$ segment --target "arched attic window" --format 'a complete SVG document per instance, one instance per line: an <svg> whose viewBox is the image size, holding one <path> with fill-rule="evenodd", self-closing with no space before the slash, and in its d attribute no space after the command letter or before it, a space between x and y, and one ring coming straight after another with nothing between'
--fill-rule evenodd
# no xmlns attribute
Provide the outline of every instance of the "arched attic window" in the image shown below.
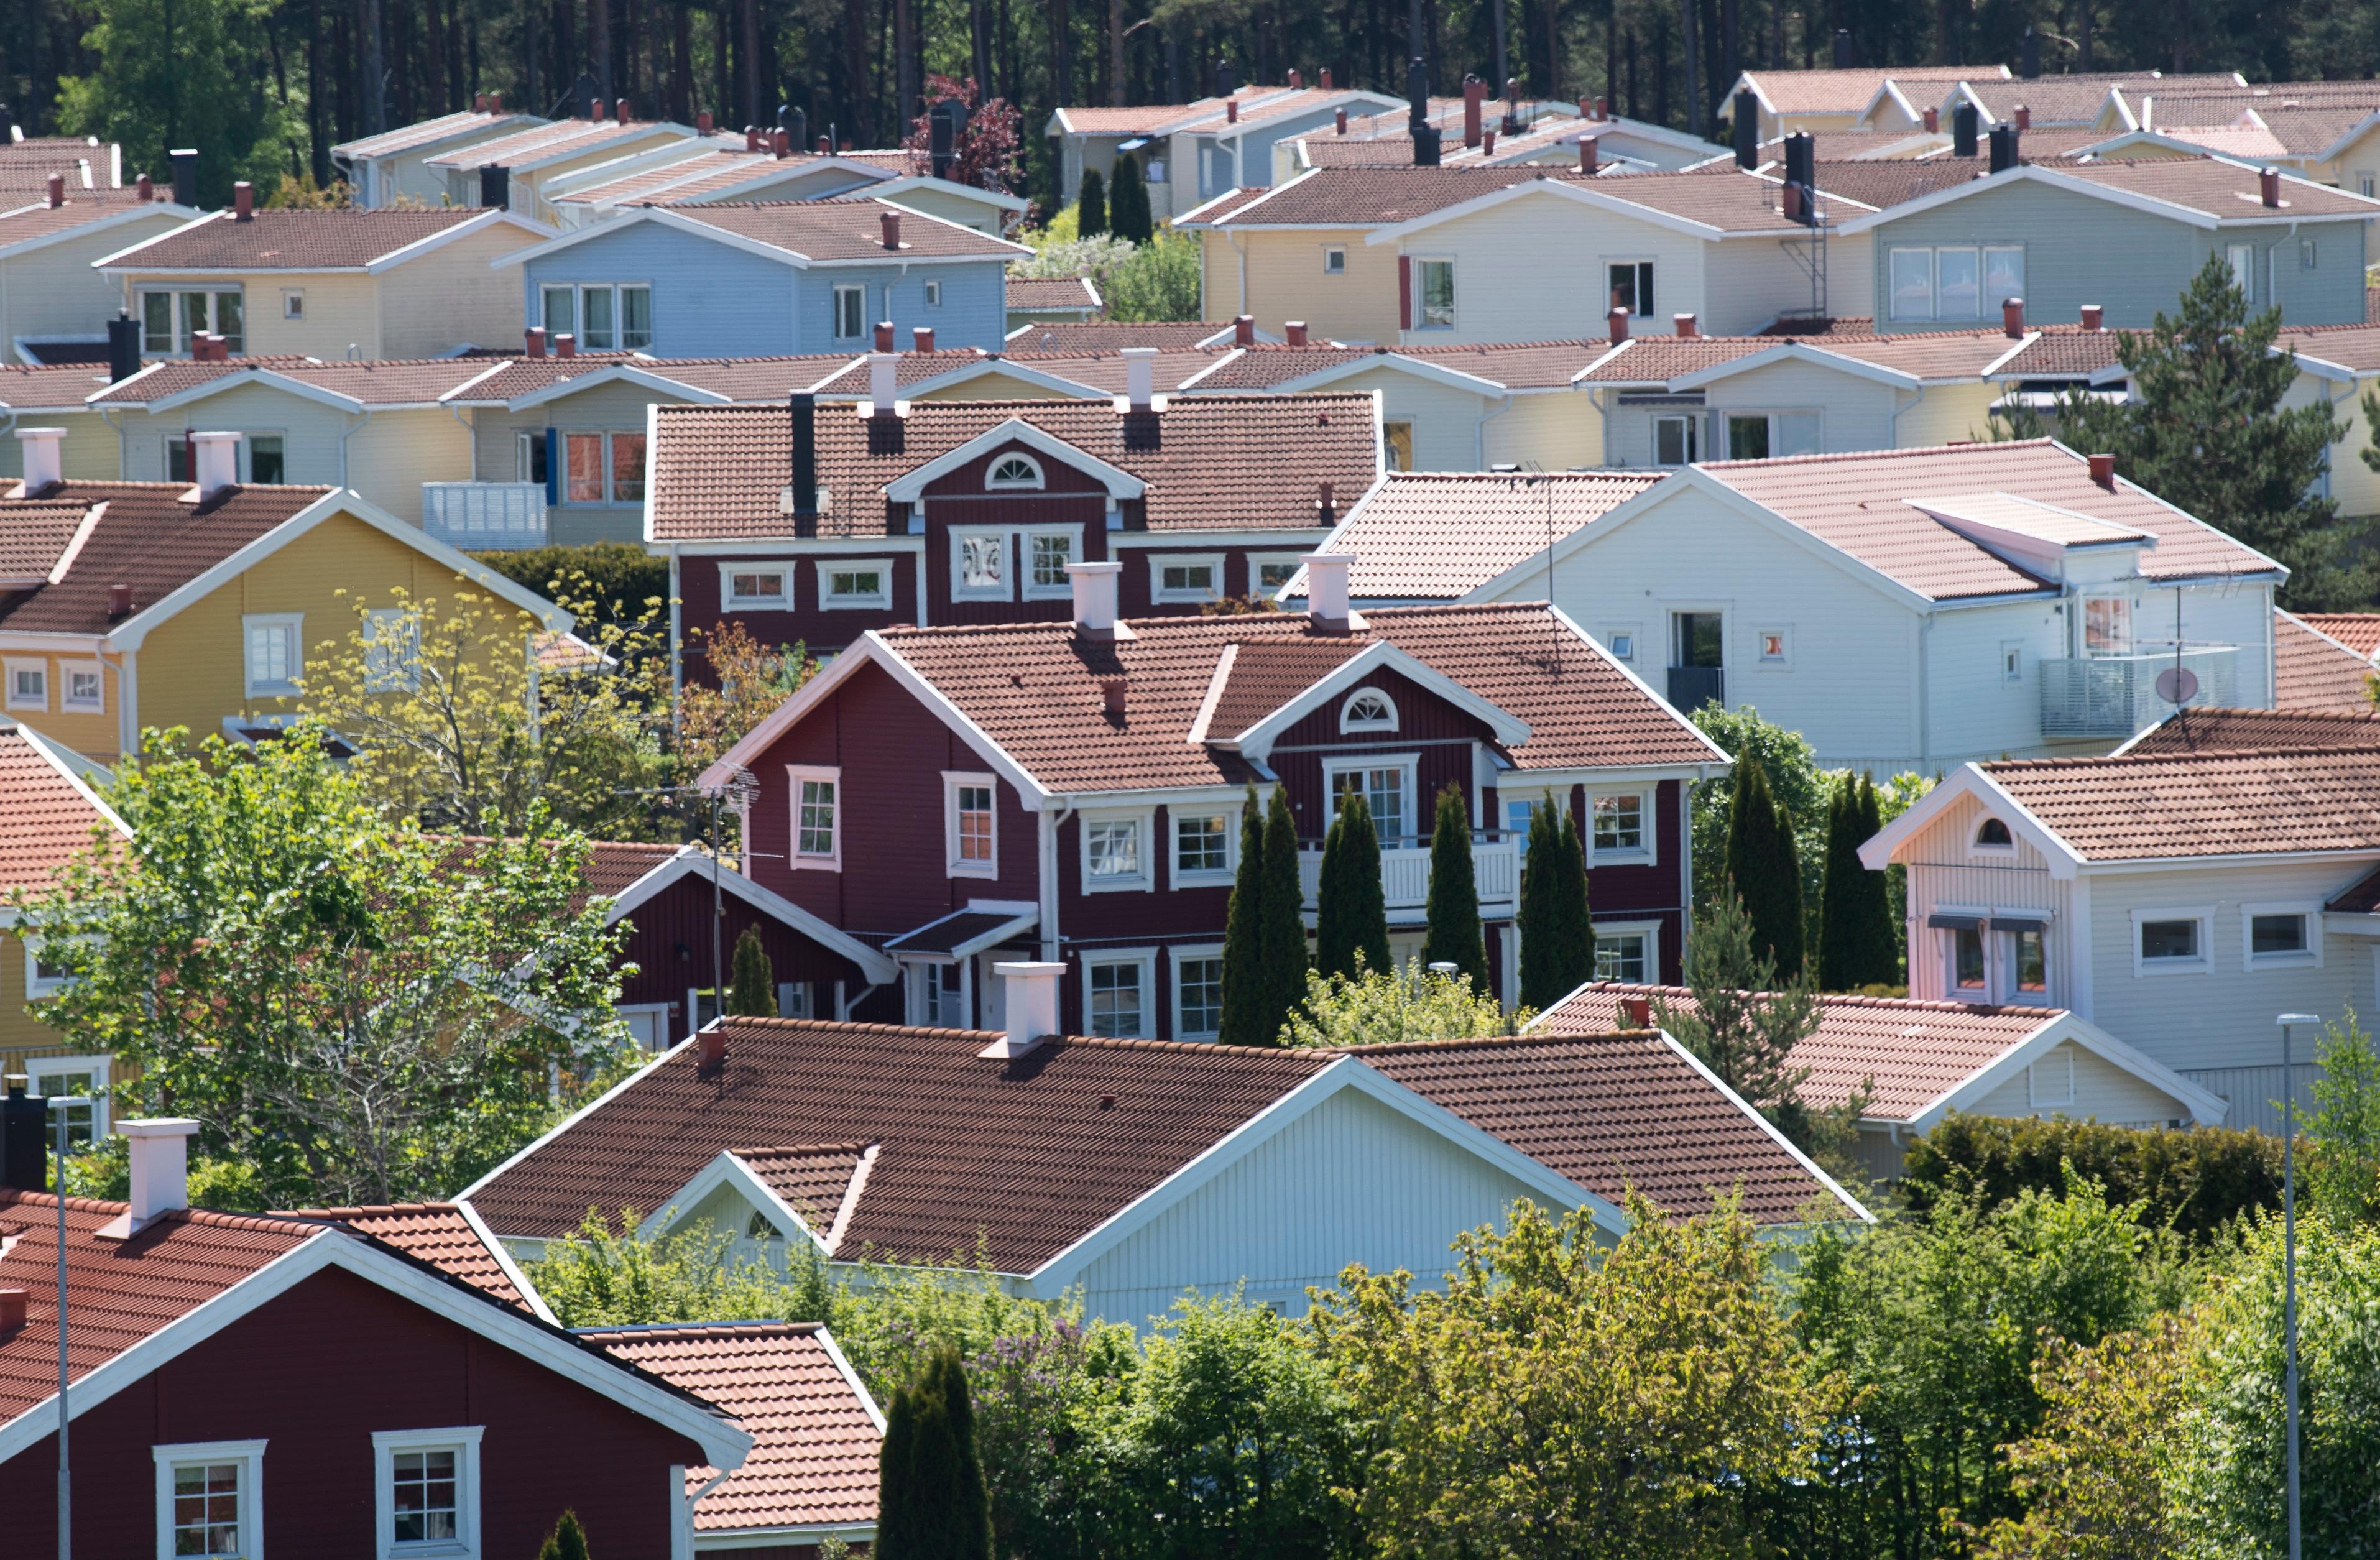
<svg viewBox="0 0 2380 1560"><path fill-rule="evenodd" d="M1342 733L1395 732L1399 724L1398 711L1387 693L1372 689L1359 689L1348 696L1341 709L1340 728Z"/></svg>
<svg viewBox="0 0 2380 1560"><path fill-rule="evenodd" d="M1044 472L1038 463L1029 455L1013 451L1002 455L992 461L986 477L986 489L997 491L1041 490L1045 485Z"/></svg>
<svg viewBox="0 0 2380 1560"><path fill-rule="evenodd" d="M2015 847L2012 835L2007 823L1999 819L1987 817L1978 825L1973 843L1977 848L1990 850L2011 850Z"/></svg>

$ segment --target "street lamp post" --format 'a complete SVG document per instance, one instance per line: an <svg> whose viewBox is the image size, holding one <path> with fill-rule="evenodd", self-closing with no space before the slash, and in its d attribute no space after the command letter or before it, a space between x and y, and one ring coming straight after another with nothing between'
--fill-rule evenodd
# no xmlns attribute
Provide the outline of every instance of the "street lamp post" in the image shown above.
<svg viewBox="0 0 2380 1560"><path fill-rule="evenodd" d="M2301 1560L2300 1461L2298 1329L2295 1276L2294 1183L2294 1090L2292 1027L2299 1024L2314 1025L2321 1021L2317 1015L2289 1013L2277 1018L2282 1032L2284 1127L2284 1187L2285 1292L2284 1300L2286 1466L2286 1501L2289 1560Z"/></svg>

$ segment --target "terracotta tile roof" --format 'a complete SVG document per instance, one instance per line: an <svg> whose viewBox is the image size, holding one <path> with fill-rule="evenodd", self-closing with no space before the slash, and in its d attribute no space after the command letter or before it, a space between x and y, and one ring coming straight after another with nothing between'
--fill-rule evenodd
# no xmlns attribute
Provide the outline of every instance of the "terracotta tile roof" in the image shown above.
<svg viewBox="0 0 2380 1560"><path fill-rule="evenodd" d="M2283 177L2280 211L2271 211L2261 204L2258 169L2212 158L2168 157L2062 164L2055 171L2059 177L2079 179L2226 220L2279 220L2337 216L2368 219L2380 215L2380 203L2333 189Z"/></svg>
<svg viewBox="0 0 2380 1560"><path fill-rule="evenodd" d="M460 1210L452 1202L292 1210L285 1216L334 1225L377 1239L458 1278L507 1305L523 1306L526 1301L504 1266Z"/></svg>
<svg viewBox="0 0 2380 1560"><path fill-rule="evenodd" d="M1765 336L1691 337L1659 335L1633 335L1621 350L1608 351L1579 382L1584 384L1665 384L1680 376L1775 348L1779 341Z"/></svg>
<svg viewBox="0 0 2380 1560"><path fill-rule="evenodd" d="M1914 375L1927 382L1974 380L2022 346L2021 338L2010 338L2002 328L1896 333L1862 338L1853 336L1812 341L1808 344L1827 352Z"/></svg>
<svg viewBox="0 0 2380 1560"><path fill-rule="evenodd" d="M957 225L931 219L872 199L850 201L717 202L685 207L676 215L819 262L972 257L1006 258L1022 252L1020 247ZM898 256L883 248L880 218L885 212L904 216Z"/></svg>
<svg viewBox="0 0 2380 1560"><path fill-rule="evenodd" d="M2380 737L2369 746L2283 748L2256 751L2136 753L2121 757L2001 762L1981 766L1991 779L2085 859L2168 859L2277 852L2380 850Z"/></svg>
<svg viewBox="0 0 2380 1560"><path fill-rule="evenodd" d="M2276 337L2276 347L2291 350L2301 359L2316 360L2359 374L2380 374L2380 326L2367 323L2284 330Z"/></svg>
<svg viewBox="0 0 2380 1560"><path fill-rule="evenodd" d="M2373 712L2372 680L2375 671L2370 656L2335 640L2287 612L2275 611L2275 691L2277 707L2285 711L2305 710L2356 714Z"/></svg>
<svg viewBox="0 0 2380 1560"><path fill-rule="evenodd" d="M1858 114L1865 110L1887 79L1900 84L1913 101L1926 101L1906 90L1913 83L1949 83L2006 75L2006 70L1949 66L1916 67L1791 70L1753 70L1742 72L1742 79L1755 87L1779 114ZM1731 96L1721 101L1720 108L1731 111Z"/></svg>
<svg viewBox="0 0 2380 1560"><path fill-rule="evenodd" d="M387 156L480 130L492 134L528 116L515 114L467 110L419 121L375 135L359 138L333 146L332 155L345 162Z"/></svg>
<svg viewBox="0 0 2380 1560"><path fill-rule="evenodd" d="M1120 351L1011 351L986 355L1115 396L1126 394L1130 372ZM1153 384L1159 393L1172 395L1186 382L1211 369L1225 352L1220 348L1160 349L1158 356L1150 361ZM865 395L864 373L856 371L832 383L839 394L847 384L853 396Z"/></svg>
<svg viewBox="0 0 2380 1560"><path fill-rule="evenodd" d="M2229 73L2207 73L2161 77L2155 72L2130 73L2099 72L2044 76L2033 79L1972 79L1966 85L1995 120L2012 120L2017 106L2027 108L2033 126L2089 126L2096 122L2111 90L2122 91L2128 98L2145 93L2160 94L2208 91L2239 91L2237 79Z"/></svg>
<svg viewBox="0 0 2380 1560"><path fill-rule="evenodd" d="M1537 167L1417 167L1404 166L1321 167L1269 190L1253 190L1249 201L1201 215L1200 223L1220 225L1361 227L1399 224L1547 174Z"/></svg>
<svg viewBox="0 0 2380 1560"><path fill-rule="evenodd" d="M816 154L779 159L770 152L746 152L739 142L733 146L714 146L704 152L699 142L687 143L692 154L683 160L632 172L552 196L553 205L636 204L668 205L743 183L773 168L789 176L820 160Z"/></svg>
<svg viewBox="0 0 2380 1560"><path fill-rule="evenodd" d="M1187 350L1220 337L1227 347L1232 337L1230 323L1198 322L1174 323L1138 323L1100 320L1097 321L1036 323L1010 335L1002 347L1009 352L1072 353L1084 351L1107 352L1124 347L1150 346L1162 349Z"/></svg>
<svg viewBox="0 0 2380 1560"><path fill-rule="evenodd" d="M2121 477L2112 494L2090 481L2085 457L2037 440L1703 465L1698 469L1819 538L1925 596L1938 600L2039 590L2042 582L1912 506L1911 496L2004 493L2153 534L2158 542L2141 554L2139 568L2145 579L2265 574L2276 567L2222 533L2162 504Z"/></svg>
<svg viewBox="0 0 2380 1560"><path fill-rule="evenodd" d="M726 1059L717 1079L698 1076L696 1047L682 1047L477 1188L469 1200L499 1235L552 1237L568 1235L592 1206L662 1209L720 1151L754 1143L864 1141L881 1145L841 1247L929 1262L982 1248L997 1270L1016 1273L1037 1268L1336 1059L1333 1054L1151 1042L1052 1039L1015 1060L978 1057L993 1034L855 1024L729 1018Z"/></svg>
<svg viewBox="0 0 2380 1560"><path fill-rule="evenodd" d="M2107 133L2088 127L2063 125L2034 128L2022 132L2020 140L2020 159L2026 163L2056 167L2065 165L2085 151L2109 139Z"/></svg>
<svg viewBox="0 0 2380 1560"><path fill-rule="evenodd" d="M53 884L55 871L91 844L94 827L112 827L112 821L52 760L42 744L12 723L0 728L0 897L18 889L36 891Z"/></svg>
<svg viewBox="0 0 2380 1560"><path fill-rule="evenodd" d="M756 1529L871 1525L876 1519L882 1435L869 1408L836 1359L819 1323L704 1322L586 1331L579 1336L731 1413L754 1440L744 1464L695 1506L694 1526L700 1533L734 1533ZM715 1478L714 1469L688 1468L686 1490L690 1497Z"/></svg>
<svg viewBox="0 0 2380 1560"><path fill-rule="evenodd" d="M61 558L90 511L90 505L71 500L32 500L12 503L6 512L8 523L0 530L0 592L31 588L13 581L43 581Z"/></svg>
<svg viewBox="0 0 2380 1560"><path fill-rule="evenodd" d="M426 160L425 166L469 173L491 163L515 169L557 156L575 155L600 149L611 141L649 135L657 128L667 128L650 122L571 119L534 125L488 140L480 141Z"/></svg>
<svg viewBox="0 0 2380 1560"><path fill-rule="evenodd" d="M1999 372L2007 378L2083 378L2119 364L2119 345L2129 333L2105 329L2087 331L2074 323L2033 327L2038 333L2002 365Z"/></svg>
<svg viewBox="0 0 2380 1560"><path fill-rule="evenodd" d="M1214 362L1193 388L1198 392L1265 389L1290 383L1321 371L1375 358L1419 361L1514 389L1566 387L1579 372L1611 351L1607 341L1551 341L1544 342L1391 347L1322 346L1296 347L1262 343Z"/></svg>
<svg viewBox="0 0 2380 1560"><path fill-rule="evenodd" d="M14 632L105 633L115 620L108 615L108 593L114 584L131 585L135 610L144 609L331 493L324 486L233 486L203 504L183 503L188 484L67 481L44 489L42 498L107 506L61 581L34 591L0 598L0 628ZM0 529L5 529L18 500L0 499Z"/></svg>
<svg viewBox="0 0 2380 1560"><path fill-rule="evenodd" d="M0 213L0 250L36 238L66 232L140 208L129 191L70 189L64 204L51 208L44 201ZM0 196L0 208L11 203Z"/></svg>
<svg viewBox="0 0 2380 1560"><path fill-rule="evenodd" d="M2380 745L2380 709L2364 712L2282 711L2186 708L2133 739L2124 750L2131 756L2193 754L2319 748L2361 749Z"/></svg>
<svg viewBox="0 0 2380 1560"><path fill-rule="evenodd" d="M80 1379L311 1239L340 1237L298 1221L181 1210L171 1213L126 1240L100 1239L94 1233L128 1211L124 1203L67 1199L67 1261L70 1299L69 1377ZM0 1339L0 1424L54 1397L57 1386L58 1347L55 1302L57 1199L46 1194L0 1188L0 1237L12 1237L0 1258L0 1286L27 1290L27 1323Z"/></svg>
<svg viewBox="0 0 2380 1560"><path fill-rule="evenodd" d="M1488 472L1392 473L1347 519L1326 550L1354 554L1350 591L1359 601L1456 600L1531 558L1543 558L1549 535L1567 536L1662 480L1661 471L1587 471L1517 476Z"/></svg>
<svg viewBox="0 0 2380 1560"><path fill-rule="evenodd" d="M31 365L15 363L0 365L0 404L23 410L37 408L78 408L107 384L106 370L79 363Z"/></svg>
<svg viewBox="0 0 2380 1560"><path fill-rule="evenodd" d="M200 362L179 360L161 360L147 373L109 385L97 398L100 405L145 405L199 385L240 375L269 372L369 406L427 406L489 372L493 365L485 358L330 361L296 358L243 358L221 362Z"/></svg>
<svg viewBox="0 0 2380 1560"><path fill-rule="evenodd" d="M1819 191L1879 210L1971 181L1988 168L1986 159L1946 156L1874 161L1820 162L1814 171ZM1767 177L1782 181L1782 165L1770 167Z"/></svg>
<svg viewBox="0 0 2380 1560"><path fill-rule="evenodd" d="M836 1218L872 1145L864 1142L822 1145L736 1150L735 1154L769 1188L798 1213L822 1245L831 1241Z"/></svg>
<svg viewBox="0 0 2380 1560"><path fill-rule="evenodd" d="M107 144L92 145L77 139L44 138L21 143L0 144L0 191L7 192L6 205L45 197L48 176L55 173L64 176L68 192L88 195L110 189L112 156Z"/></svg>
<svg viewBox="0 0 2380 1560"><path fill-rule="evenodd" d="M1740 1189L1747 1214L1761 1225L1856 1216L1740 1103L1721 1091L1657 1033L1603 1032L1541 1021L1526 1037L1354 1048L1365 1064L1614 1203L1637 1190L1674 1218L1710 1212L1716 1199Z"/></svg>
<svg viewBox="0 0 2380 1560"><path fill-rule="evenodd" d="M1314 631L1302 613L1135 620L1133 639L1111 643L1079 641L1067 623L880 630L879 638L1053 793L1245 785L1254 774L1236 754L1187 740L1226 648L1323 639L1346 642L1382 639L1530 726L1529 739L1507 755L1522 770L1718 762L1694 730L1538 603L1375 609L1364 615L1367 628L1343 639ZM1119 674L1129 678L1128 713L1120 724L1105 714L1100 680ZM1208 725L1222 736L1223 717Z"/></svg>
<svg viewBox="0 0 2380 1560"><path fill-rule="evenodd" d="M2257 124L2200 127L2159 126L2155 133L2215 154L2260 162L2290 155L2290 148L2268 127Z"/></svg>
<svg viewBox="0 0 2380 1560"><path fill-rule="evenodd" d="M1012 275L1005 280L1005 307L1011 311L1063 311L1100 308L1102 301L1088 277L1022 277Z"/></svg>
<svg viewBox="0 0 2380 1560"><path fill-rule="evenodd" d="M116 266L141 274L181 271L358 270L392 253L490 213L477 209L264 209L244 223L223 212L198 219L118 259Z"/></svg>
<svg viewBox="0 0 2380 1560"><path fill-rule="evenodd" d="M2380 654L2380 613L2342 613L2322 614L2305 613L2295 615L2306 626L2367 657Z"/></svg>
<svg viewBox="0 0 2380 1560"><path fill-rule="evenodd" d="M1211 738L1234 738L1251 728L1368 647L1369 640L1345 635L1237 642L1232 646L1228 668L1220 663L1209 683L1211 707L1206 730Z"/></svg>
<svg viewBox="0 0 2380 1560"><path fill-rule="evenodd" d="M1378 470L1375 404L1369 395L1179 396L1156 414L1121 415L1109 401L915 402L889 431L853 408L820 408L816 426L818 470L832 504L818 524L822 536L885 535L884 487L904 474L1010 420L1020 420L1146 481L1146 528L1153 532L1311 528L1320 482L1351 498L1367 487ZM663 405L656 411L650 541L791 534L791 524L779 498L791 470L790 429L783 408Z"/></svg>
<svg viewBox="0 0 2380 1560"><path fill-rule="evenodd" d="M1829 994L1820 997L1820 1028L1794 1046L1788 1065L1809 1073L1799 1092L1805 1103L1826 1110L1839 1109L1864 1087L1871 1093L1865 1119L1909 1121L2046 1025L2066 1017L2060 1010ZM1672 1008L1692 1012L1696 1005L1686 988L1603 982L1581 988L1547 1014L1531 1032L1596 1030L1626 1025L1624 1002L1660 1000Z"/></svg>

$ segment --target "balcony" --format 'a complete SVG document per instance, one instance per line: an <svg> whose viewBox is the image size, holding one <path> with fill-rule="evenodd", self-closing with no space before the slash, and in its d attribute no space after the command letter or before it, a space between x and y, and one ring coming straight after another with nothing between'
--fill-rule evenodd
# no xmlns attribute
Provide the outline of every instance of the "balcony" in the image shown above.
<svg viewBox="0 0 2380 1560"><path fill-rule="evenodd" d="M1667 669L1667 695L1669 703L1679 712L1689 714L1708 703L1725 704L1723 668L1715 666L1671 666Z"/></svg>
<svg viewBox="0 0 2380 1560"><path fill-rule="evenodd" d="M2157 692L2158 676L2179 664L2196 677L2197 689L2185 703L2192 707L2230 707L2235 701L2237 647L2204 644L2182 649L2179 658L2172 652L2041 660L2041 731L2045 739L2073 738L2128 739L2176 708Z"/></svg>
<svg viewBox="0 0 2380 1560"><path fill-rule="evenodd" d="M548 540L545 486L533 482L423 482L422 487L422 523L427 535L464 551L516 550L544 546Z"/></svg>
<svg viewBox="0 0 2380 1560"><path fill-rule="evenodd" d="M1520 869L1520 842L1513 838L1487 840L1475 835L1473 849L1474 875L1481 910L1486 917L1507 916L1516 912ZM1382 873L1386 907L1392 916L1401 910L1419 911L1427 902L1430 850L1426 847L1381 849ZM1300 880L1305 909L1317 909L1322 853L1318 846L1300 850Z"/></svg>

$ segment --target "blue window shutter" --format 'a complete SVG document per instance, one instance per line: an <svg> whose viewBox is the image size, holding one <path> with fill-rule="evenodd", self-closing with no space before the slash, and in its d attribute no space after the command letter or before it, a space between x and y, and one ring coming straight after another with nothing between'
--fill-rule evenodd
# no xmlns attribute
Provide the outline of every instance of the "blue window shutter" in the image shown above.
<svg viewBox="0 0 2380 1560"><path fill-rule="evenodd" d="M545 495L548 505L558 505L561 492L560 478L562 467L561 443L558 431L548 427L544 432L545 448Z"/></svg>

